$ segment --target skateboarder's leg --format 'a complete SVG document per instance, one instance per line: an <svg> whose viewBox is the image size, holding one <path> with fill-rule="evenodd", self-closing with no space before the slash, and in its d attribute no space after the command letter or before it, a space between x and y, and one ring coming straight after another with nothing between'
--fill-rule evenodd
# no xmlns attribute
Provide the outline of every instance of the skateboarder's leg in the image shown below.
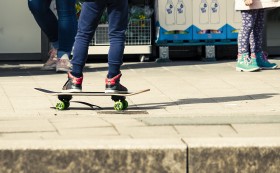
<svg viewBox="0 0 280 173"><path fill-rule="evenodd" d="M128 22L128 7L127 0L120 0L118 1L113 1L108 7L109 30L109 33L110 47L108 55L108 63L109 67L108 74L108 78L112 78L120 73L120 66L122 65L123 61L123 55L125 44L125 33L127 28Z"/></svg>
<svg viewBox="0 0 280 173"><path fill-rule="evenodd" d="M93 37L95 31L98 25L99 21L106 6L106 3L103 1L98 1L94 2L85 2L83 3L81 12L80 17L78 23L78 29L77 34L75 38L73 53L73 58L71 62L73 66L72 73L75 77L81 77L88 55L88 50L89 44Z"/></svg>
<svg viewBox="0 0 280 173"><path fill-rule="evenodd" d="M120 79L122 75L121 73L112 78L106 78L105 83L106 83L105 88L105 93L118 93L120 91L128 91L128 89L122 85L120 83Z"/></svg>
<svg viewBox="0 0 280 173"><path fill-rule="evenodd" d="M125 44L125 33L127 28L128 22L128 4L127 0L121 0L117 1L112 1L108 6L107 11L108 9L109 25L109 31L110 47L108 55L108 74L106 80L105 92L110 92L127 91L127 88L121 85L120 83L120 79L121 75L120 68L123 62L123 55Z"/></svg>
<svg viewBox="0 0 280 173"><path fill-rule="evenodd" d="M104 1L97 1L95 2L84 2L82 6L82 9L78 23L78 30L77 34L75 38L73 53L73 58L71 62L72 64L72 70L73 71L68 74L68 79L63 88L63 90L76 91L81 91L82 89L83 69L85 65L88 55L88 50L89 44L93 37L95 31L98 25L99 21L106 6L106 2Z"/></svg>

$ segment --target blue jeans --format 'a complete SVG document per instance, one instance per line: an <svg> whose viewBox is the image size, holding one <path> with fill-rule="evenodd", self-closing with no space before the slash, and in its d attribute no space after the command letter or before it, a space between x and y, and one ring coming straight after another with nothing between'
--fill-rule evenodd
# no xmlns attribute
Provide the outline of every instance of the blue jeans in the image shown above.
<svg viewBox="0 0 280 173"><path fill-rule="evenodd" d="M76 0L56 0L56 5L58 16L58 20L49 7L52 0L28 0L28 4L29 8L33 15L36 21L40 27L47 36L50 42L56 43L54 47L58 49L58 55L59 59L64 53L70 54L72 50L73 45L75 36L77 31L77 22L76 11L75 6Z"/></svg>
<svg viewBox="0 0 280 173"><path fill-rule="evenodd" d="M73 58L71 62L73 66L72 74L77 77L81 75L87 59L88 54L88 50L89 44L92 39L101 17L106 7L107 7L108 18L109 22L109 32L110 48L108 54L108 62L109 68L107 77L111 78L115 76L120 73L120 67L123 62L123 55L125 44L125 32L127 28L128 22L128 0L97 0L93 2L83 2L82 9L78 23L78 31L75 40L73 54Z"/></svg>

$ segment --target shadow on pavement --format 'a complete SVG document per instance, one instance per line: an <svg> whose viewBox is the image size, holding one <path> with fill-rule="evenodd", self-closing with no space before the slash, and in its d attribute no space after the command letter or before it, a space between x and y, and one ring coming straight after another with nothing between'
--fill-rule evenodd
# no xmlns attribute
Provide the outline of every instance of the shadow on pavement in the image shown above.
<svg viewBox="0 0 280 173"><path fill-rule="evenodd" d="M55 70L47 71L45 71L41 70L42 64L41 62L33 62L27 61L29 62L23 62L19 63L15 62L0 62L0 77L18 76L22 76L43 75L53 75L60 74L55 72ZM216 64L232 62L230 61L217 61L213 62L193 61L175 61L171 62L162 63L150 62L141 62L125 63L122 65L122 69L135 69L156 68L165 67L178 66L182 66L201 65ZM89 67L88 65L94 66L92 65L96 63L88 63L85 68L84 71L85 72L108 71L107 66L105 67Z"/></svg>
<svg viewBox="0 0 280 173"><path fill-rule="evenodd" d="M277 93L266 93L262 94L256 94L240 96L232 96L222 97L202 98L194 98L180 99L176 101L170 102L153 103L141 104L131 105L133 106L129 107L127 111L139 111L140 115L141 113L142 115L144 110L165 109L167 107L176 105L176 106L192 104L216 103L222 103L240 101L248 101L266 99L270 98L276 95L280 95ZM101 109L96 109L89 106L87 107L76 107L78 106L72 107L70 105L70 108L66 110L84 110L105 111L111 111L111 113L115 114L116 112L113 107L101 107ZM91 105L91 102L87 104ZM50 107L54 109L56 108L52 107ZM112 104L113 106L113 101Z"/></svg>
<svg viewBox="0 0 280 173"><path fill-rule="evenodd" d="M194 98L180 99L176 101L170 102L153 103L143 104L138 104L139 108L144 110L155 109L163 109L169 106L173 106L175 105L179 106L182 105L195 104L214 103L222 103L240 101L250 101L254 100L267 99L280 94L276 93L265 93L263 94L256 94L240 96L232 96L222 97L202 98Z"/></svg>

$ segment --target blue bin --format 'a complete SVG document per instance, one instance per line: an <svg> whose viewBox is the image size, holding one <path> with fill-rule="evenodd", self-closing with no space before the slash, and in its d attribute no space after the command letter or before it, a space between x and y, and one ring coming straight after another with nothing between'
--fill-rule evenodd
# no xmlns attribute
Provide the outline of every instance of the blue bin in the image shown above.
<svg viewBox="0 0 280 173"><path fill-rule="evenodd" d="M156 42L157 44L166 43L187 42L193 39L193 30L192 26L188 28L185 30L173 30L169 31L165 29L160 26L159 27L159 23L156 23L157 32L156 35Z"/></svg>
<svg viewBox="0 0 280 173"><path fill-rule="evenodd" d="M238 38L238 34L239 30L235 28L228 24L227 25L227 39L237 39Z"/></svg>
<svg viewBox="0 0 280 173"><path fill-rule="evenodd" d="M202 30L199 28L195 26L193 26L193 39L196 40L212 40L217 39L221 40L222 39L226 39L227 37L227 27L225 24L223 27L219 28L216 30Z"/></svg>

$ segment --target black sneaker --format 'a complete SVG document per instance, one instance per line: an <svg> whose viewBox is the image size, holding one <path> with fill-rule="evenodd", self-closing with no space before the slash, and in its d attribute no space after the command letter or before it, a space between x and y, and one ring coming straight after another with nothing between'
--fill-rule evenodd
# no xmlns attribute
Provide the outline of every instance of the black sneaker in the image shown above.
<svg viewBox="0 0 280 173"><path fill-rule="evenodd" d="M105 82L106 84L105 89L105 93L120 93L127 92L128 90L127 88L120 84L120 79L122 75L123 74L118 74L118 75L110 79L106 78Z"/></svg>
<svg viewBox="0 0 280 173"><path fill-rule="evenodd" d="M77 78L73 76L69 71L68 74L68 79L66 83L64 84L63 88L63 92L81 92L82 90L82 85L83 77Z"/></svg>

